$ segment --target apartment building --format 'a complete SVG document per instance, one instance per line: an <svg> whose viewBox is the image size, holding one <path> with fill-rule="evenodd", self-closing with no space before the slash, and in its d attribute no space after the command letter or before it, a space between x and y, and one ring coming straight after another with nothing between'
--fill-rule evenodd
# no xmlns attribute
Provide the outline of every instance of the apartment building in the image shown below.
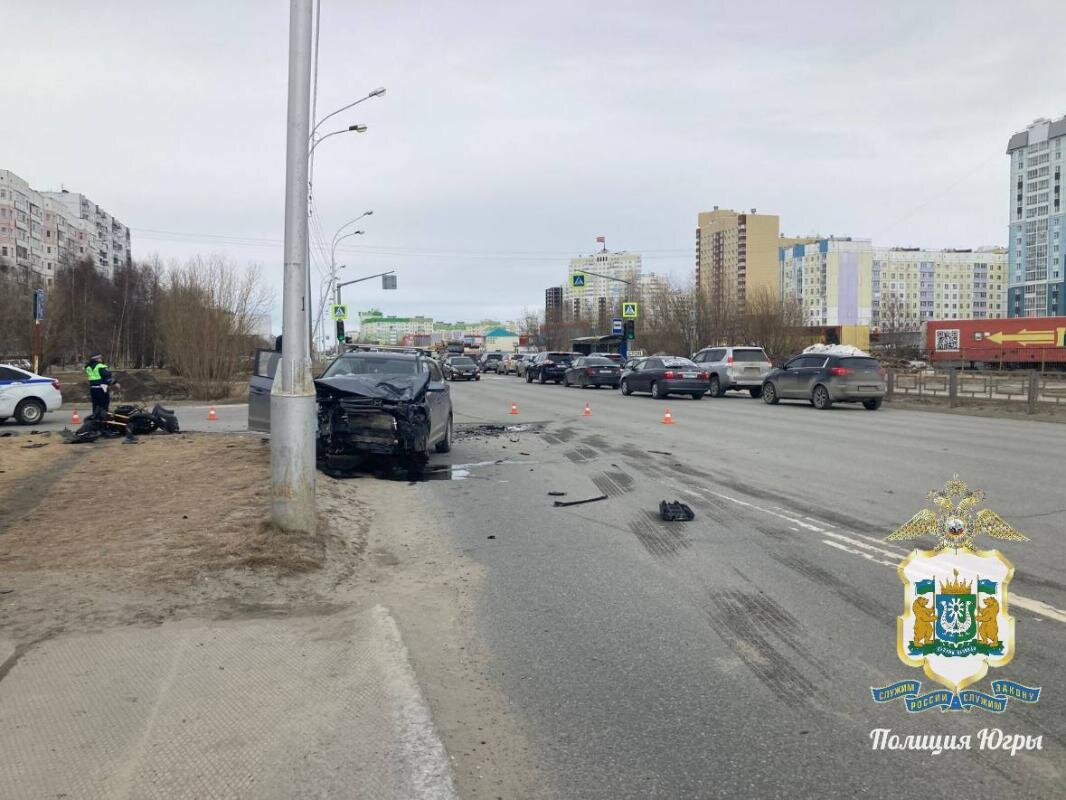
<svg viewBox="0 0 1066 800"><path fill-rule="evenodd" d="M563 287L559 286L549 287L545 290L545 307L544 320L546 325L555 325L560 323L563 318Z"/></svg>
<svg viewBox="0 0 1066 800"><path fill-rule="evenodd" d="M41 192L42 197L52 202L57 210L62 210L68 220L80 220L91 230L95 230L95 243L92 254L98 270L110 276L115 269L125 264L130 257L130 229L83 194L63 190L58 192Z"/></svg>
<svg viewBox="0 0 1066 800"><path fill-rule="evenodd" d="M1066 116L1054 121L1039 119L1011 137L1006 148L1010 161L1009 276L1007 307L1008 316L1052 316L1066 313L1066 250L1062 247L1066 233L1066 211L1062 204L1062 180L1066 134Z"/></svg>
<svg viewBox="0 0 1066 800"><path fill-rule="evenodd" d="M13 269L18 276L27 279L32 275L49 287L60 264L90 257L97 268L110 277L115 267L125 263L130 253L130 234L129 229L83 195L66 192L42 192L35 190L23 179L9 170L0 170L0 269Z"/></svg>
<svg viewBox="0 0 1066 800"><path fill-rule="evenodd" d="M937 250L895 247L876 247L867 239L835 237L779 248L780 287L783 296L799 298L808 325L869 325L872 329L915 330L930 319L981 319L1007 316L1008 254L1004 248L956 249Z"/></svg>
<svg viewBox="0 0 1066 800"><path fill-rule="evenodd" d="M780 220L776 215L758 214L754 208L747 213L715 207L712 211L699 213L696 234L696 282L713 308L742 304L749 294L761 289L777 292L779 288L779 265L778 260Z"/></svg>

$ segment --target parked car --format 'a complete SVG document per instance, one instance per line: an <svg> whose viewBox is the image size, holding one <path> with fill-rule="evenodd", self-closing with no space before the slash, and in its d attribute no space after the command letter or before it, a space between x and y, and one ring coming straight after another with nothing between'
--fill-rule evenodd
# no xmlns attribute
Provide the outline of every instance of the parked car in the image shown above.
<svg viewBox="0 0 1066 800"><path fill-rule="evenodd" d="M0 423L13 416L17 422L24 425L38 424L47 412L58 410L62 404L62 398L58 381L9 364L0 364Z"/></svg>
<svg viewBox="0 0 1066 800"><path fill-rule="evenodd" d="M761 347L746 346L744 347L715 347L705 348L692 356L692 360L703 370L710 374L710 384L709 395L722 398L728 390L747 390L755 399L761 396L763 383L773 366Z"/></svg>
<svg viewBox="0 0 1066 800"><path fill-rule="evenodd" d="M591 356L601 357L606 358L619 365L621 365L623 361L622 355L618 353L596 352L588 354Z"/></svg>
<svg viewBox="0 0 1066 800"><path fill-rule="evenodd" d="M526 381L531 383L535 380L542 384L551 381L558 384L562 381L576 354L565 352L545 352L538 354L533 358L525 369Z"/></svg>
<svg viewBox="0 0 1066 800"><path fill-rule="evenodd" d="M478 363L479 367L482 372L490 372L499 373L499 368L504 357L503 352L490 352L482 355Z"/></svg>
<svg viewBox="0 0 1066 800"><path fill-rule="evenodd" d="M515 373L517 376L521 374L519 370L520 366L531 354L523 353L513 353L505 356L502 363L497 371L506 374Z"/></svg>
<svg viewBox="0 0 1066 800"><path fill-rule="evenodd" d="M876 410L881 406L886 390L886 373L877 360L867 355L840 355L829 353L804 353L791 359L782 368L772 370L763 383L762 399L768 404L776 404L782 399L805 399L819 409L828 409L836 402L861 402L868 410Z"/></svg>
<svg viewBox="0 0 1066 800"><path fill-rule="evenodd" d="M424 355L399 349L395 351L349 351L336 358L315 381L317 400L316 451L320 466L339 468L350 466L360 458L370 454L390 456L404 463L418 465L426 463L431 448L442 453L449 451L452 437L453 413L450 390L437 363ZM256 353L255 368L249 384L249 430L270 432L270 394L280 352L261 350Z"/></svg>
<svg viewBox="0 0 1066 800"><path fill-rule="evenodd" d="M464 356L454 356L445 360L442 366L442 371L443 375L446 380L480 380L480 371L476 362L472 358Z"/></svg>
<svg viewBox="0 0 1066 800"><path fill-rule="evenodd" d="M516 376L523 377L528 366L537 353L524 353L520 355L522 359L515 361L515 372Z"/></svg>
<svg viewBox="0 0 1066 800"><path fill-rule="evenodd" d="M584 356L575 359L569 368L565 371L563 381L564 386L576 385L582 388L606 386L618 388L621 374L621 369L618 364L606 357L594 356Z"/></svg>
<svg viewBox="0 0 1066 800"><path fill-rule="evenodd" d="M688 358L673 356L657 356L640 359L632 363L621 375L620 386L623 395L629 395L635 392L650 392L653 398L662 399L672 394L687 394L698 401L710 390L710 375Z"/></svg>

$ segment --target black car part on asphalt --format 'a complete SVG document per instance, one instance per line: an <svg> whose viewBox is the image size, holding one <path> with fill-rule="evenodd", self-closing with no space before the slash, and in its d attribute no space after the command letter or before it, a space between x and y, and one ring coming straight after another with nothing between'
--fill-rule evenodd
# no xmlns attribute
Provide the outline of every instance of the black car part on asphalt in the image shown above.
<svg viewBox="0 0 1066 800"><path fill-rule="evenodd" d="M687 505L678 501L670 502L664 500L660 502L659 508L660 518L665 521L690 521L694 519L695 515L691 508Z"/></svg>

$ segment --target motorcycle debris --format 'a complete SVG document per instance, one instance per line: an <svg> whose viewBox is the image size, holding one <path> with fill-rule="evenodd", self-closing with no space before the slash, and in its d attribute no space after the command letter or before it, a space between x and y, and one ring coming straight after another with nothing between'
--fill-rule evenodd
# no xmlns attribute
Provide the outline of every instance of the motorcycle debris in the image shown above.
<svg viewBox="0 0 1066 800"><path fill-rule="evenodd" d="M22 446L22 449L34 449L41 448L47 446L47 443L31 443Z"/></svg>
<svg viewBox="0 0 1066 800"><path fill-rule="evenodd" d="M605 500L607 499L608 495L604 494L599 496L575 501L559 501L557 500L553 502L554 507L566 507L578 505Z"/></svg>

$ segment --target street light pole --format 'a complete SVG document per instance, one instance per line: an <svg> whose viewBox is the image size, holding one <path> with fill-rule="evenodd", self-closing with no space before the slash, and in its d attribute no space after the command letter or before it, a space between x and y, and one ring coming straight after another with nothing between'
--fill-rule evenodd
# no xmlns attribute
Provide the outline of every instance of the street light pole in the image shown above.
<svg viewBox="0 0 1066 800"><path fill-rule="evenodd" d="M312 377L309 343L309 282L306 270L308 235L308 151L313 0L290 0L289 66L285 206L282 352L271 391L271 462L272 522L278 529L312 533L316 526L315 487L315 395Z"/></svg>

